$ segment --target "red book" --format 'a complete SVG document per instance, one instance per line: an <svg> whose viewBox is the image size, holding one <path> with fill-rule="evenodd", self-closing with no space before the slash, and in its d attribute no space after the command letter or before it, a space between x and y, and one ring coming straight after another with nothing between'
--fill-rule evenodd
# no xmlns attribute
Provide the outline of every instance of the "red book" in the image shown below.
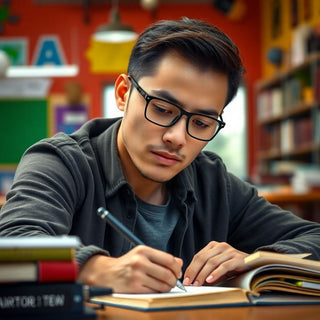
<svg viewBox="0 0 320 320"><path fill-rule="evenodd" d="M7 282L72 282L76 281L78 274L78 267L76 261L72 260L73 261L49 261L27 262L6 262L0 263L0 282L4 283Z"/></svg>

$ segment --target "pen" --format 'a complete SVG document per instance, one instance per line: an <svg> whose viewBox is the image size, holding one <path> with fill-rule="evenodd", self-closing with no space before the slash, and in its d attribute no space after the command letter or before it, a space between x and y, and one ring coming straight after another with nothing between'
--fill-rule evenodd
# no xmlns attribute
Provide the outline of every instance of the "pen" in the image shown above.
<svg viewBox="0 0 320 320"><path fill-rule="evenodd" d="M116 230L121 234L129 241L135 245L144 245L144 243L138 238L128 229L115 218L109 211L102 207L101 207L96 211L98 211L98 215L103 219L104 219ZM186 290L182 283L178 280L176 286L181 289L181 290L186 291Z"/></svg>
<svg viewBox="0 0 320 320"><path fill-rule="evenodd" d="M113 293L113 292L112 288L106 287L101 287L93 286L83 285L83 299L86 301L93 297L98 296L109 295Z"/></svg>

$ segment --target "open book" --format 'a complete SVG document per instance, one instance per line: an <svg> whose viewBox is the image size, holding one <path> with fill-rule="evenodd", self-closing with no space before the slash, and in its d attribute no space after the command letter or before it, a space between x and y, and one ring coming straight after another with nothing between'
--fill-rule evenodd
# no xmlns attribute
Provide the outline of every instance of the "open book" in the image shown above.
<svg viewBox="0 0 320 320"><path fill-rule="evenodd" d="M214 307L256 305L295 304L320 304L320 261L306 260L301 257L308 255L288 255L269 252L257 252L245 258L245 263L249 266L250 270L224 282L217 286L204 286L200 287L186 286L187 293L175 287L170 293L146 294L115 294L91 298L90 302L118 307L148 311L172 309Z"/></svg>

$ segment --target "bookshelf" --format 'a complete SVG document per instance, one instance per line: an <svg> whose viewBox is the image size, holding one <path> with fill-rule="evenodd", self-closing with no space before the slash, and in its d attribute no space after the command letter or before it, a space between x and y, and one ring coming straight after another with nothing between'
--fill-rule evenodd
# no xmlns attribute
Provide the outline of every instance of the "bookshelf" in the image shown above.
<svg viewBox="0 0 320 320"><path fill-rule="evenodd" d="M304 62L285 71L278 72L272 78L258 82L256 87L257 109L257 172L262 183L265 177L276 177L293 174L292 173L296 165L305 164L319 164L320 152L320 53L314 53L307 58Z"/></svg>

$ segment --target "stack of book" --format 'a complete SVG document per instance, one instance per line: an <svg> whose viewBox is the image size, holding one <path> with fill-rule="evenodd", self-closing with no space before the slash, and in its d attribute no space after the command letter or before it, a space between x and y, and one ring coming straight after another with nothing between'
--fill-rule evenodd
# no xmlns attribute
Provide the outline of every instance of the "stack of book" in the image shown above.
<svg viewBox="0 0 320 320"><path fill-rule="evenodd" d="M15 317L24 316L59 315L72 318L80 317L84 318L87 314L94 314L88 311L84 304L84 287L81 283L77 282L78 272L78 268L75 258L75 250L80 244L80 240L74 236L59 236L55 237L14 237L0 238L0 319L2 316Z"/></svg>

